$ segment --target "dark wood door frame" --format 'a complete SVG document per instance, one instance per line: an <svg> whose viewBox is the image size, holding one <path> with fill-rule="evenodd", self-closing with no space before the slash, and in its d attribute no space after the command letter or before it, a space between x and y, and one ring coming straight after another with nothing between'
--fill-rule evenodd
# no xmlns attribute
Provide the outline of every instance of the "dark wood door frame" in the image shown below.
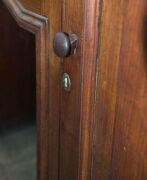
<svg viewBox="0 0 147 180"><path fill-rule="evenodd" d="M49 103L48 101L49 97L48 92L49 94L49 79L48 75L49 69L49 61L48 57L49 47L49 23L48 18L39 15L30 11L26 10L18 0L3 0L4 5L5 4L9 11L17 22L20 27L34 34L36 38L36 79L37 105L36 110L37 108L37 115L38 147L38 179L48 179L48 173L47 169L48 165L47 159L48 155L48 130L49 108Z"/></svg>

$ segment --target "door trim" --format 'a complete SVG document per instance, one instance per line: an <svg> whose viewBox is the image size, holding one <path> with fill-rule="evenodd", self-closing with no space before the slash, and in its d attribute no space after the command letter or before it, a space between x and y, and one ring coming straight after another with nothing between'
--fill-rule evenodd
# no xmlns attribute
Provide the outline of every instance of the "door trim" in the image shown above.
<svg viewBox="0 0 147 180"><path fill-rule="evenodd" d="M97 82L98 66L99 50L100 42L101 28L102 4L102 0L85 0L84 17L83 43L82 46L82 85L81 106L81 126L80 159L80 170L79 179L82 180L87 180L92 179L93 157L93 132L95 128L95 113L96 91ZM89 42L90 44L90 49L89 46Z"/></svg>
<svg viewBox="0 0 147 180"><path fill-rule="evenodd" d="M49 107L49 74L48 76L49 68L49 23L48 18L37 14L26 9L23 6L18 0L2 0L5 5L8 9L11 14L20 27L34 34L36 38L36 89L37 93L36 97L37 101L36 109L37 113L37 124L38 146L38 152L37 156L38 160L38 178L36 179L47 179L48 177L48 144L48 137L49 131L48 133Z"/></svg>

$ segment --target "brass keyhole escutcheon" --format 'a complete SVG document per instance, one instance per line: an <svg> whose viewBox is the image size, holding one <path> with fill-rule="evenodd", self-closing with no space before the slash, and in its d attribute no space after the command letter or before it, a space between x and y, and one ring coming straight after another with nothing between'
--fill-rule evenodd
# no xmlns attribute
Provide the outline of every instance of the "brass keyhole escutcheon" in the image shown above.
<svg viewBox="0 0 147 180"><path fill-rule="evenodd" d="M67 92L70 92L71 90L71 80L69 74L65 73L63 73L62 78L62 85L63 89Z"/></svg>

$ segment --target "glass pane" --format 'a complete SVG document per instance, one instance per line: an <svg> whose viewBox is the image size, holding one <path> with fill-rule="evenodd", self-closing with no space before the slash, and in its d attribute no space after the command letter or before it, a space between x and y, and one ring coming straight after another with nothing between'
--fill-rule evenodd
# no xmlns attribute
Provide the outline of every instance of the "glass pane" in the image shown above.
<svg viewBox="0 0 147 180"><path fill-rule="evenodd" d="M35 54L35 37L30 33L22 29L17 25L15 21L1 1L0 2L0 180L36 180L37 170L37 143L36 120L36 80L35 63L36 59Z"/></svg>

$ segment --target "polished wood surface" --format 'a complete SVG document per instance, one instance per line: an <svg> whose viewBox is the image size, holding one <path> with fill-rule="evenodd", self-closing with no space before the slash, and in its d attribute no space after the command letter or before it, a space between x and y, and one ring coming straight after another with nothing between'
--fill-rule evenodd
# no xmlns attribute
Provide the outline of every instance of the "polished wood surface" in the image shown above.
<svg viewBox="0 0 147 180"><path fill-rule="evenodd" d="M61 13L62 1L60 0L45 0L43 1L42 2L42 14L48 17L50 26L49 33L50 38L49 43L49 94L49 123L48 125L49 131L48 137L49 135L49 141L48 162L48 179L51 180L58 180L59 178L59 154L60 150L59 145L59 135L60 137L59 125L61 113L60 108L61 107L60 103L60 99L61 83L60 84L61 76L61 63L60 59L56 56L53 50L53 40L55 36L55 33L61 31L61 17L62 19Z"/></svg>
<svg viewBox="0 0 147 180"><path fill-rule="evenodd" d="M23 4L24 4L27 9L37 13L40 14L41 14L42 8L42 0L18 0Z"/></svg>
<svg viewBox="0 0 147 180"><path fill-rule="evenodd" d="M108 179L132 180L143 180L147 179L147 124L146 120L147 115L146 111L147 105L147 79L146 72L147 74L146 63L146 42L144 40L144 36L147 32L144 26L146 2L145 0L141 1L137 0L123 1L115 1L117 0L109 1L105 0L103 3L102 14L101 42L99 49L98 80L95 123L94 130L93 159L92 180L102 179L104 180Z"/></svg>
<svg viewBox="0 0 147 180"><path fill-rule="evenodd" d="M63 1L62 8L62 31L69 33L75 33L79 38L78 46L76 55L72 55L67 58L65 58L62 64L62 73L67 72L71 79L72 87L71 92L66 92L62 87L61 96L61 110L60 133L60 173L59 175L61 180L66 180L70 179L73 180L78 179L79 173L80 144L80 123L81 93L81 58L82 60L81 45L82 34L83 28L84 2L76 0L74 1Z"/></svg>
<svg viewBox="0 0 147 180"><path fill-rule="evenodd" d="M76 0L72 1L50 0L39 0L34 2L34 0L21 0L27 8L48 17L50 25L49 32L50 39L46 41L47 37L43 36L44 43L43 48L49 47L49 54L45 51L38 54L45 56L49 63L43 61L41 72L44 78L41 84L43 88L42 95L46 94L41 101L38 101L43 103L39 110L44 114L40 116L47 120L40 125L42 134L44 134L44 139L41 139L43 150L39 153L42 157L41 174L41 180L51 179L52 180L99 180L113 179L128 180L141 180L147 179L147 158L146 154L147 150L147 136L146 109L147 105L146 78L146 62L147 58L146 51L147 43L144 37L147 31L144 25L146 6L145 0L142 1L136 0L125 1L109 0ZM76 55L61 60L53 53L53 40L55 33L60 31L71 33L76 33L79 38L78 47ZM65 92L61 85L61 77L64 72L69 73L72 84L72 88L71 92ZM37 42L38 52L42 47ZM29 30L32 26L27 26ZM28 21L32 23L36 21ZM10 0L3 0L10 2Z"/></svg>
<svg viewBox="0 0 147 180"><path fill-rule="evenodd" d="M101 179L107 179L109 175L110 171L111 155L112 151L113 133L114 124L115 118L115 114L117 86L117 79L118 71L119 57L121 45L122 27L123 17L122 19L123 11L122 13L123 4L123 0L119 2L119 1L115 0L109 1L105 0L103 4L102 2L101 9L102 17L100 21L100 25L101 30L98 51L98 56L97 79L96 105L95 110L96 108L94 127L94 133L93 137L94 141L93 158L93 166L92 175L94 180L98 177Z"/></svg>
<svg viewBox="0 0 147 180"><path fill-rule="evenodd" d="M100 42L100 29L101 25L100 21L101 17L101 1L97 0L87 0L85 1L84 16L84 23L82 53L82 82L81 87L82 85L81 104L81 134L80 155L80 169L79 176L81 180L87 180L91 179L92 175L91 173L92 165L92 157L93 149L92 151L93 141L93 129L94 123L95 101L95 96L96 82L97 84L96 77L96 72L98 60L97 58L98 54L97 49Z"/></svg>
<svg viewBox="0 0 147 180"><path fill-rule="evenodd" d="M68 93L62 90L61 99L61 109L60 140L60 145L61 149L60 156L60 179L78 179L87 180L91 178L91 174L92 138L92 131L94 116L94 106L96 78L97 51L98 39L98 28L97 24L98 20L101 16L99 9L101 5L99 0L91 1L88 0L84 1L71 1L63 3L63 9L62 32L75 33L79 36L79 41L77 50L77 54L75 56L71 56L63 61L63 72L66 72L70 75L72 84L72 89L70 93Z"/></svg>
<svg viewBox="0 0 147 180"><path fill-rule="evenodd" d="M146 10L146 1L133 0L128 2L124 2L123 10L124 16L122 37L121 44L120 59L118 72L117 93L116 111L115 118L114 136L113 145L112 159L111 164L111 176L113 180L118 178L128 180L132 179L143 180L147 179L147 110L147 69L146 62L147 64L146 48L147 42L144 42L144 36L147 32L146 28L144 32L144 21L147 16L145 16Z"/></svg>

